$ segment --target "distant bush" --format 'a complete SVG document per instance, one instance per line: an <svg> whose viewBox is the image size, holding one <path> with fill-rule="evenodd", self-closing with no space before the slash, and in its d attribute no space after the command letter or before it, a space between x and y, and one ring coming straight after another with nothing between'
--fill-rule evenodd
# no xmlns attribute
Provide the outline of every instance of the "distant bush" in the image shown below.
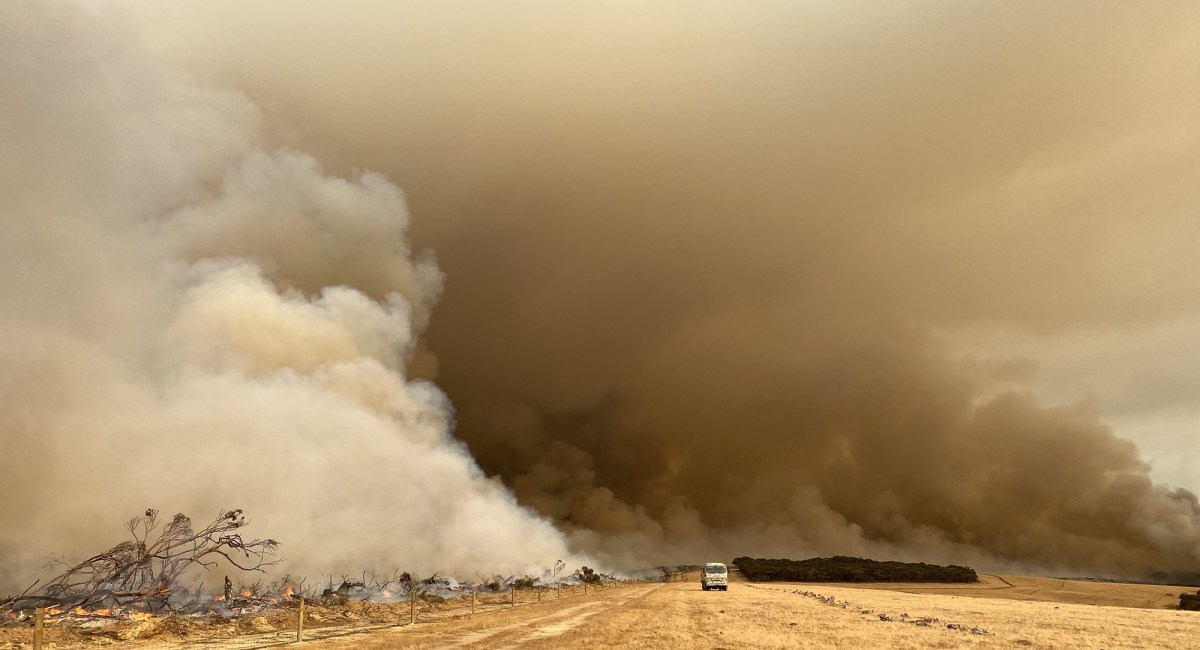
<svg viewBox="0 0 1200 650"><path fill-rule="evenodd" d="M582 582L587 583L600 583L602 576L586 565L575 571L573 575Z"/></svg>
<svg viewBox="0 0 1200 650"><path fill-rule="evenodd" d="M734 559L733 563L747 579L754 581L830 582L922 582L967 583L979 581L976 572L969 567L953 565L948 566L890 561L883 562L853 557L836 556L828 558L815 558L799 561L787 559L768 559L741 557Z"/></svg>
<svg viewBox="0 0 1200 650"><path fill-rule="evenodd" d="M1200 611L1200 593L1194 594L1184 593L1180 595L1180 609L1191 611Z"/></svg>

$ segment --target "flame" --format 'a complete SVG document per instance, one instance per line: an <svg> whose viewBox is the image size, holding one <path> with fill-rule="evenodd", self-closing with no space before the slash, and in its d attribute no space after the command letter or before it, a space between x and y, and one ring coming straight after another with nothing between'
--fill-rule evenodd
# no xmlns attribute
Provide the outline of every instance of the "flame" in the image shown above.
<svg viewBox="0 0 1200 650"><path fill-rule="evenodd" d="M56 607L51 607L46 609L46 614L51 615L57 615L62 613L62 610Z"/></svg>
<svg viewBox="0 0 1200 650"><path fill-rule="evenodd" d="M288 585L281 594L283 598L289 598L295 593L295 589L292 585Z"/></svg>
<svg viewBox="0 0 1200 650"><path fill-rule="evenodd" d="M252 593L251 589L247 587L248 588L244 588L240 591L240 595L244 597L248 597L252 595Z"/></svg>
<svg viewBox="0 0 1200 650"><path fill-rule="evenodd" d="M223 601L225 600L224 595L215 595L213 600L219 601Z"/></svg>
<svg viewBox="0 0 1200 650"><path fill-rule="evenodd" d="M381 596L386 598L387 597L391 597L393 594L389 590L385 589L384 588L381 592Z"/></svg>
<svg viewBox="0 0 1200 650"><path fill-rule="evenodd" d="M76 607L69 613L80 616L92 616L111 617L113 614L111 609L105 608L100 608L91 610L87 610L81 607Z"/></svg>

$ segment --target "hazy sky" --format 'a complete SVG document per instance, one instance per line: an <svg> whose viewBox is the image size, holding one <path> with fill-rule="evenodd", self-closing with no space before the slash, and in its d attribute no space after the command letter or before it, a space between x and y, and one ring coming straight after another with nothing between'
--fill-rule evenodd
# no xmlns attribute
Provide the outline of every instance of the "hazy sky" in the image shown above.
<svg viewBox="0 0 1200 650"><path fill-rule="evenodd" d="M1035 361L1028 383L1046 402L1067 403L1091 397L1119 432L1138 440L1162 481L1199 488L1187 443L1200 437L1198 338L1190 335L1200 307L1200 276L1189 254L1200 241L1196 210L1200 161L1197 7L1191 2L943 3L551 3L359 3L352 11L316 3L230 3L148 12L151 37L164 51L246 91L265 105L283 141L316 148L336 164L384 170L405 189L418 214L416 233L444 259L453 279L433 339L461 341L475 316L491 309L474 296L482 276L555 315L566 350L543 350L541 359L587 353L578 338L602 317L652 338L696 312L727 308L731 292L749 300L794 301L810 268L879 295L880 307L945 335L963 352ZM489 237L511 247L508 262L468 264ZM663 292L686 304L671 315L645 314ZM617 375L629 369L606 349L595 353ZM595 265L608 269L604 283L584 278ZM619 345L616 356L645 353ZM553 249L541 243L578 237Z"/></svg>
<svg viewBox="0 0 1200 650"><path fill-rule="evenodd" d="M446 284L407 370L442 386L456 409L457 433L486 473L500 475L519 500L570 531L572 543L611 558L647 557L648 548L754 553L858 552L1115 572L1200 567L1200 510L1185 489L1200 489L1193 446L1199 440L1200 268L1192 261L1200 240L1200 6L1195 3L493 2L229 2L190 4L128 2L112 21L160 62L203 84L240 91L259 108L266 143L310 152L334 175L379 171L407 195L414 248L433 250ZM340 279L378 301L394 287L351 276Z"/></svg>

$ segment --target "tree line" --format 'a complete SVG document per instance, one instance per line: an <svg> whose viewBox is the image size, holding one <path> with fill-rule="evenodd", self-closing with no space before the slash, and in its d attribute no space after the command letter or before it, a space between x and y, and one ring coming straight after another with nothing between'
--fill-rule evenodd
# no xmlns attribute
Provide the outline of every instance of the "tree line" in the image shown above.
<svg viewBox="0 0 1200 650"><path fill-rule="evenodd" d="M969 567L953 565L946 566L921 563L912 563L893 561L878 561L854 557L836 556L827 558L812 558L804 560L751 558L741 557L734 559L733 563L747 579L754 581L823 582L924 582L969 583L979 581L976 572Z"/></svg>

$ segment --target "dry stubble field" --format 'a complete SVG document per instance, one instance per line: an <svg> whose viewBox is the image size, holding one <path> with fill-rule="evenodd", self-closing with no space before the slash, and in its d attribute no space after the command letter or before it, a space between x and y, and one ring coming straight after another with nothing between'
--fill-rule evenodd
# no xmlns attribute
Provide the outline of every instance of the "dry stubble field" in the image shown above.
<svg viewBox="0 0 1200 650"><path fill-rule="evenodd" d="M575 599L533 605L476 617L302 644L306 647L333 650L356 648L562 648L573 647L646 648L1108 648L1200 648L1200 613L1160 609L1184 588L1093 583L1035 578L986 576L983 583L974 586L882 585L865 586L733 583L728 592L703 592L695 581L666 584L645 584L599 592L587 600Z"/></svg>

